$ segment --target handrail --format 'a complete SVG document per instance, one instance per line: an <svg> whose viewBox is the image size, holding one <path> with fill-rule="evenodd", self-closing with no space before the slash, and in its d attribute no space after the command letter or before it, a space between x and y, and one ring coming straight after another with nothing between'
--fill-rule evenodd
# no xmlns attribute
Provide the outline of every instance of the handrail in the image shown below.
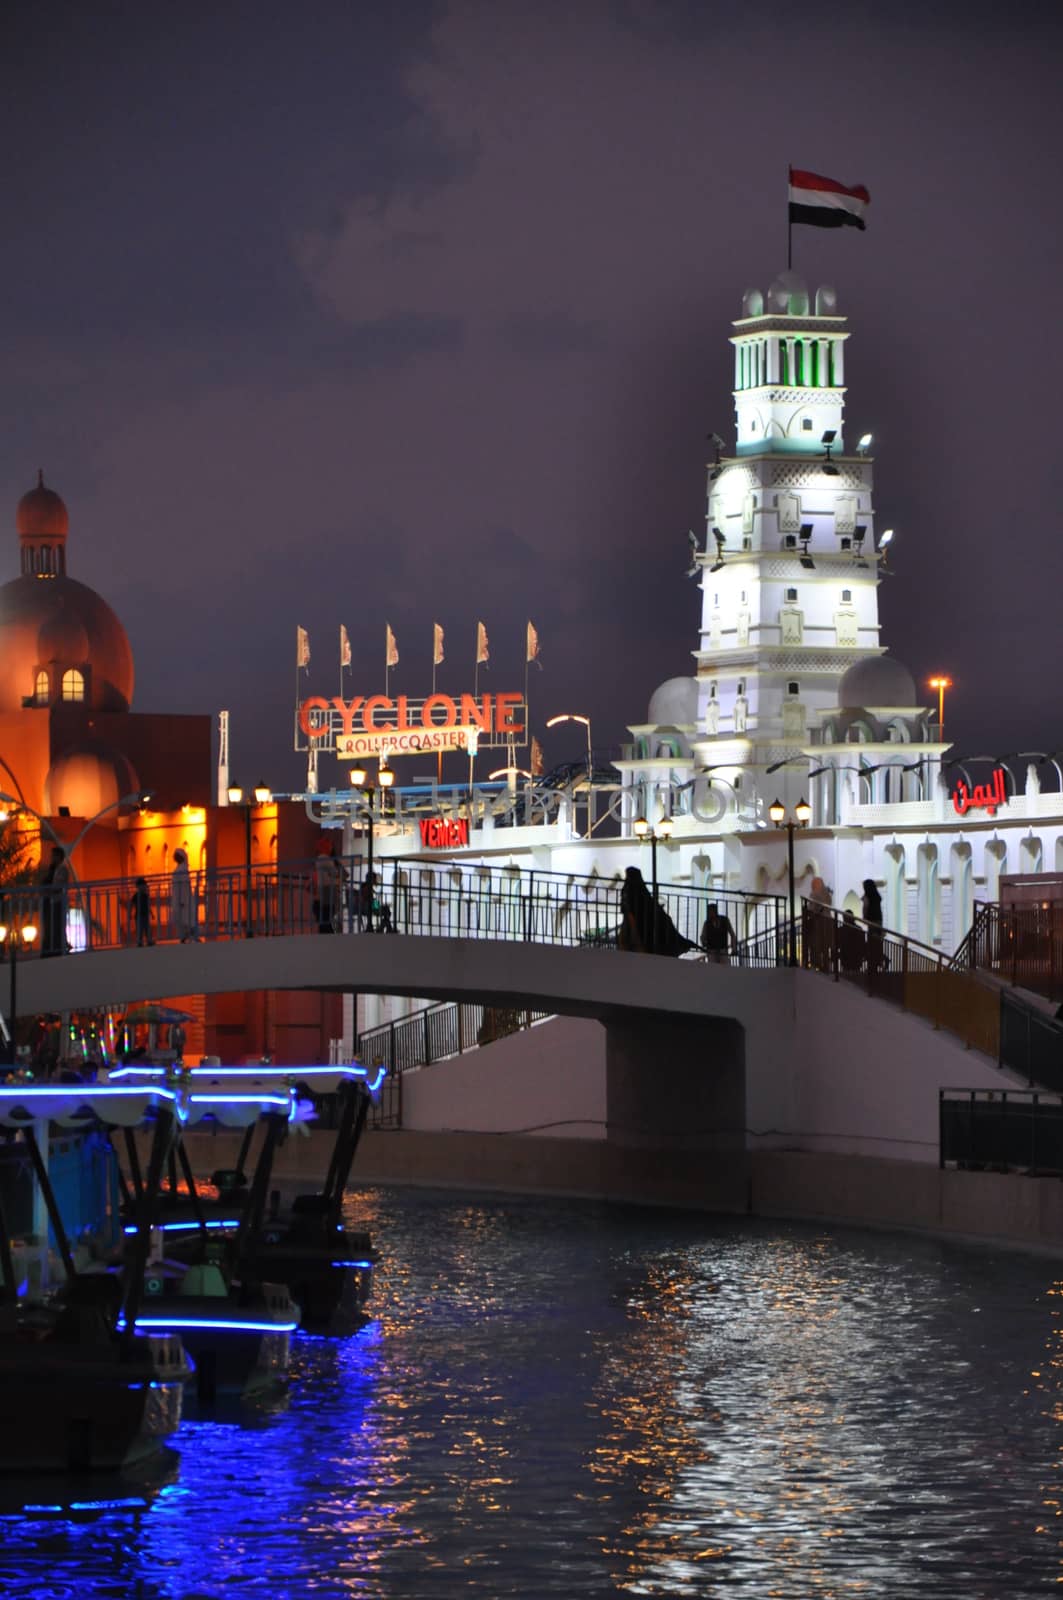
<svg viewBox="0 0 1063 1600"><path fill-rule="evenodd" d="M168 875L145 876L147 915L135 906L132 881L125 878L84 881L58 889L42 886L0 888L0 909L10 922L34 921L48 929L52 947L41 954L61 953L61 948L105 949L186 939L209 940L360 931L366 926L364 859L356 855L284 861L275 864L203 869L190 875L190 893L182 898ZM548 873L518 867L389 857L377 862L373 922L378 931L449 937L517 940L566 946L616 945L621 921L621 881L592 875ZM716 902L742 938L775 928L783 910L783 897L660 883L657 898L683 940L698 945L708 904Z"/></svg>
<svg viewBox="0 0 1063 1600"><path fill-rule="evenodd" d="M1001 983L1030 991L1050 1000L1063 1000L1063 903L1047 900L1043 902L1004 904L978 901L971 929L956 953L957 964L972 972L981 972Z"/></svg>
<svg viewBox="0 0 1063 1600"><path fill-rule="evenodd" d="M869 995L888 999L959 1037L968 1048L974 1047L997 1059L1000 1045L1000 998L998 988L977 973L957 968L942 952L880 925L807 899L802 902L802 965L834 978L861 984Z"/></svg>

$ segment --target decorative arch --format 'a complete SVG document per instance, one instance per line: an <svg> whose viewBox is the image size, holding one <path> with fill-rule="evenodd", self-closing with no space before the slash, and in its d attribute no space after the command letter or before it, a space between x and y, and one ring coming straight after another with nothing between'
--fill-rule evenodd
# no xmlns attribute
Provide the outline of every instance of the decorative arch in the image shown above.
<svg viewBox="0 0 1063 1600"><path fill-rule="evenodd" d="M929 945L941 940L941 913L939 859L937 845L925 842L917 848L917 885L918 937L924 943Z"/></svg>
<svg viewBox="0 0 1063 1600"><path fill-rule="evenodd" d="M985 893L987 901L998 901L1000 896L1000 879L1007 866L1007 842L998 838L993 838L985 845L984 860Z"/></svg>
<svg viewBox="0 0 1063 1600"><path fill-rule="evenodd" d="M903 933L907 928L907 910L905 902L906 888L906 852L902 845L894 843L886 847L886 893L884 909L884 920L887 927L896 932Z"/></svg>
<svg viewBox="0 0 1063 1600"><path fill-rule="evenodd" d="M950 854L950 875L952 886L953 947L958 947L969 931L973 920L973 857L970 843L963 841L953 845Z"/></svg>
<svg viewBox="0 0 1063 1600"><path fill-rule="evenodd" d="M1043 870L1043 850L1041 838L1031 834L1021 841L1019 849L1019 871L1024 874L1040 874Z"/></svg>
<svg viewBox="0 0 1063 1600"><path fill-rule="evenodd" d="M870 724L865 719L855 719L849 726L846 732L846 743L870 743L875 742L875 736Z"/></svg>

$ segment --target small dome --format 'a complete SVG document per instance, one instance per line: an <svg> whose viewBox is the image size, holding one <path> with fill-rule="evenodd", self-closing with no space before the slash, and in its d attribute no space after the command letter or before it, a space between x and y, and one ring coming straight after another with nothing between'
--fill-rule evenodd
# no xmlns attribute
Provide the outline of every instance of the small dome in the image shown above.
<svg viewBox="0 0 1063 1600"><path fill-rule="evenodd" d="M663 682L653 694L650 701L647 716L647 723L675 727L696 725L697 718L698 686L697 679L690 677L676 677Z"/></svg>
<svg viewBox="0 0 1063 1600"><path fill-rule="evenodd" d="M65 540L69 530L69 516L64 502L56 492L45 487L42 473L40 471L38 485L22 497L17 507L16 520L17 533L22 538Z"/></svg>
<svg viewBox="0 0 1063 1600"><path fill-rule="evenodd" d="M887 708L912 710L918 706L916 686L912 675L903 664L887 656L862 658L849 667L840 680L838 691L838 706L847 709Z"/></svg>
<svg viewBox="0 0 1063 1600"><path fill-rule="evenodd" d="M90 818L124 797L139 792L139 781L132 765L123 755L100 743L83 743L68 749L55 761L48 773L45 785L45 814L55 816L61 807L67 807L72 817ZM116 811L106 820L118 820Z"/></svg>

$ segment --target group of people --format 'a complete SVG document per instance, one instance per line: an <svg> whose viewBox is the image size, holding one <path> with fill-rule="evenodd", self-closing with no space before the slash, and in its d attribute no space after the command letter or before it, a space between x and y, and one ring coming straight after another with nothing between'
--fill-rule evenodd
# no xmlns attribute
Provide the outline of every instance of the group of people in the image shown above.
<svg viewBox="0 0 1063 1600"><path fill-rule="evenodd" d="M862 881L861 922L852 910L845 909L839 924L832 913L833 896L820 877L812 882L804 928L807 964L818 970L831 973L836 967L848 974L880 970L885 964L882 898L877 886L871 878Z"/></svg>
<svg viewBox="0 0 1063 1600"><path fill-rule="evenodd" d="M344 905L348 897L348 875L342 863L323 845L315 860L312 911L320 934L331 934L342 930ZM377 874L369 872L351 899L349 908L352 923L357 931L366 930L395 933L390 907L379 898Z"/></svg>
<svg viewBox="0 0 1063 1600"><path fill-rule="evenodd" d="M647 886L638 867L627 867L620 902L621 920L618 935L618 946L624 950L672 956L679 956L698 948L713 962L728 963L738 944L730 920L719 912L718 903L710 903L697 946L678 931L672 919Z"/></svg>

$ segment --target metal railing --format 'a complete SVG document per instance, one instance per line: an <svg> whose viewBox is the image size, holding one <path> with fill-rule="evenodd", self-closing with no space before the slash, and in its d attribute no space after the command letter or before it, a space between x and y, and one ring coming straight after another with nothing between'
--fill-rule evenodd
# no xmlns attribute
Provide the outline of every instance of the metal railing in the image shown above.
<svg viewBox="0 0 1063 1600"><path fill-rule="evenodd" d="M1004 983L1023 988L1053 1000L1063 999L1063 901L1045 901L1036 903L1007 904L976 902L972 927L956 952L954 963L965 970L985 972Z"/></svg>
<svg viewBox="0 0 1063 1600"><path fill-rule="evenodd" d="M368 922L362 884L365 860L359 856L287 862L262 867L211 869L192 874L192 929L183 926L169 876L146 878L149 918L138 920L132 882L126 879L73 883L63 891L15 887L0 893L0 911L6 921L63 929L68 949L107 949L193 937L205 941L363 930ZM620 927L622 880L448 861L428 864L385 858L376 864L373 928L411 935L518 941L570 946L616 946ZM660 885L657 899L683 940L697 946L708 905L715 902L742 941L774 932L784 911L782 897Z"/></svg>
<svg viewBox="0 0 1063 1600"><path fill-rule="evenodd" d="M1063 1096L1035 1091L1003 1091L946 1089L939 1092L939 1158L941 1167L952 1165L959 1168L1063 1176Z"/></svg>
<svg viewBox="0 0 1063 1600"><path fill-rule="evenodd" d="M802 902L801 965L861 986L869 995L888 1000L956 1035L964 1044L998 1058L1000 1041L1000 990L977 973L957 968L947 956L910 938L806 899Z"/></svg>
<svg viewBox="0 0 1063 1600"><path fill-rule="evenodd" d="M444 1060L529 1027L552 1013L524 1008L500 1008L468 1003L446 1003L426 1008L398 1021L382 1025L359 1035L357 1058L368 1067L384 1066L391 1076Z"/></svg>
<svg viewBox="0 0 1063 1600"><path fill-rule="evenodd" d="M1063 1091L1063 1022L1003 989L1000 993L1000 1023L999 1064L1026 1079L1028 1083L1053 1091Z"/></svg>

